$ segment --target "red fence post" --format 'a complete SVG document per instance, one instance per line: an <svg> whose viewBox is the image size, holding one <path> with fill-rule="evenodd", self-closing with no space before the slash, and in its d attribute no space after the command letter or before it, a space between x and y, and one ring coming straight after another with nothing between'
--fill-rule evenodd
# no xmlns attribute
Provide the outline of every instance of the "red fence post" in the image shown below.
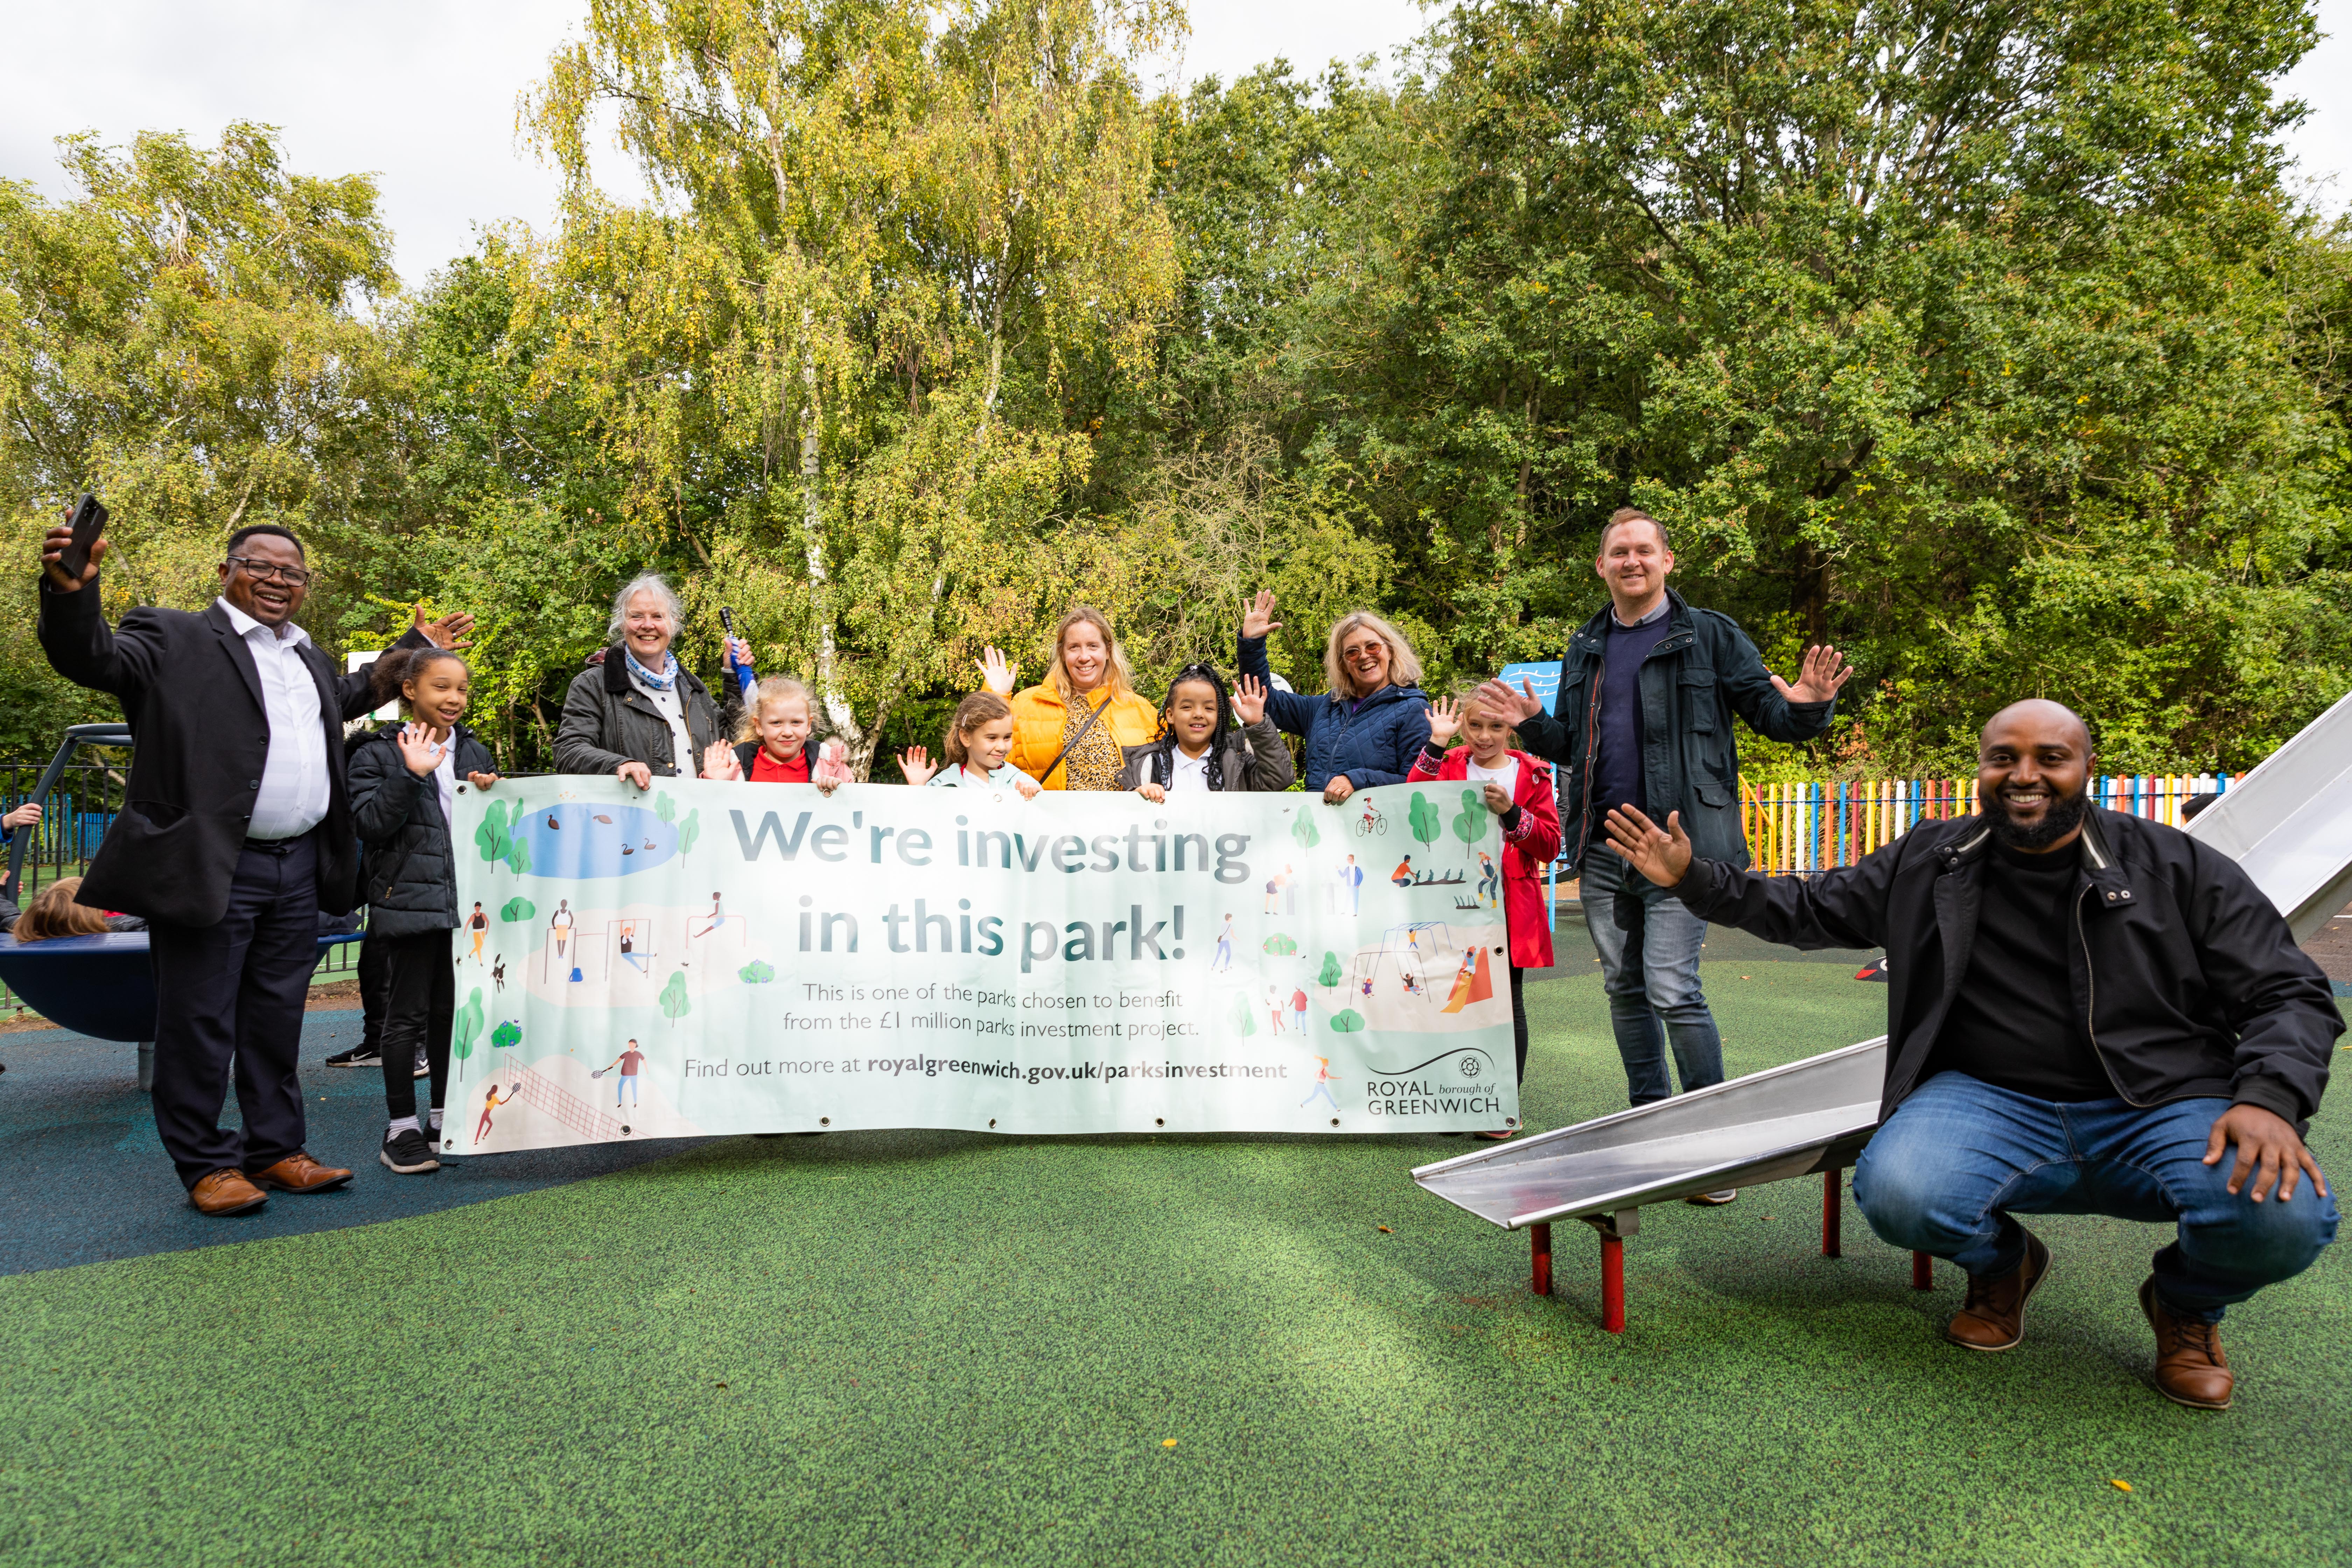
<svg viewBox="0 0 2352 1568"><path fill-rule="evenodd" d="M1915 1251L1912 1256L1913 1259L1912 1283L1914 1289L1929 1290L1934 1289L1932 1255L1921 1251Z"/></svg>
<svg viewBox="0 0 2352 1568"><path fill-rule="evenodd" d="M1625 1323L1625 1313L1622 1245L1622 1237L1604 1231L1601 1236L1602 1328L1612 1333L1622 1333Z"/></svg>
<svg viewBox="0 0 2352 1568"><path fill-rule="evenodd" d="M1824 1173L1822 1209L1822 1254L1826 1258L1842 1258L1842 1171L1834 1168Z"/></svg>
<svg viewBox="0 0 2352 1568"><path fill-rule="evenodd" d="M1553 1292L1552 1277L1551 1229L1549 1223L1538 1223L1528 1227L1531 1239L1532 1259L1531 1289L1536 1296L1549 1297Z"/></svg>

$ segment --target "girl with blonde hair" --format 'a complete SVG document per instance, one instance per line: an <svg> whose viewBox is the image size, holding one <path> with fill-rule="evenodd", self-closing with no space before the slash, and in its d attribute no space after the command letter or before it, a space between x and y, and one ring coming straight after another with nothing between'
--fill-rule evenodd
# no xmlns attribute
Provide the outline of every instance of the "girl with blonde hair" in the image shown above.
<svg viewBox="0 0 2352 1568"><path fill-rule="evenodd" d="M1059 622L1050 647L1047 681L1015 692L1017 670L997 647L988 647L981 665L987 691L1008 700L1015 734L1007 762L1048 790L1118 790L1128 747L1148 744L1159 731L1158 710L1133 689L1132 671L1106 616L1089 605L1075 605Z"/></svg>
<svg viewBox="0 0 2352 1568"><path fill-rule="evenodd" d="M1305 738L1303 772L1306 788L1337 805L1359 789L1403 782L1431 732L1427 700L1420 686L1422 665L1403 632L1369 609L1341 616L1328 634L1325 656L1326 693L1318 697L1270 689L1265 712L1279 729ZM1276 596L1268 589L1258 593L1244 616L1238 643L1239 672L1273 685L1265 639L1282 624L1273 620Z"/></svg>

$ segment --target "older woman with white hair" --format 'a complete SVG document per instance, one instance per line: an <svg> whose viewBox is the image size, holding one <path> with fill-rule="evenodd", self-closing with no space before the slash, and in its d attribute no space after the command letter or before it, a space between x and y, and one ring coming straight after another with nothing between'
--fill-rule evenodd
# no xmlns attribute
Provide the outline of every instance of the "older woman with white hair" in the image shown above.
<svg viewBox="0 0 2352 1568"><path fill-rule="evenodd" d="M1418 686L1423 668L1406 637L1390 622L1366 609L1342 616L1328 632L1325 658L1327 692L1318 697L1269 689L1265 714L1281 730L1304 737L1304 785L1336 805L1359 789L1403 782L1430 733L1427 697ZM1276 595L1262 590L1244 614L1238 642L1237 672L1274 687L1265 640L1281 624L1274 620Z"/></svg>
<svg viewBox="0 0 2352 1568"><path fill-rule="evenodd" d="M682 604L663 576L649 572L628 582L615 597L602 663L576 676L568 690L555 740L555 766L560 773L616 775L645 790L656 775L695 777L706 750L729 735L719 708L702 683L678 662L671 649L682 620ZM749 662L744 649L736 647L738 658Z"/></svg>

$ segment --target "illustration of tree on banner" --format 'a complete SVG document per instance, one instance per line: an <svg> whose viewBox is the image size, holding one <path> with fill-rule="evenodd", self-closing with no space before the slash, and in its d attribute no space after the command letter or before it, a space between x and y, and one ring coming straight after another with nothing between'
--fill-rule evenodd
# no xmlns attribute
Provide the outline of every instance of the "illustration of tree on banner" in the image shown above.
<svg viewBox="0 0 2352 1568"><path fill-rule="evenodd" d="M454 1055L461 1061L469 1058L475 1047L484 1019L484 1011L481 990L475 986L455 1019L452 1036Z"/></svg>
<svg viewBox="0 0 2352 1568"><path fill-rule="evenodd" d="M682 970L674 972L658 997L659 1010L674 1024L690 1011L690 1000L688 996L684 973Z"/></svg>
<svg viewBox="0 0 2352 1568"><path fill-rule="evenodd" d="M533 864L527 837L520 833L511 837L505 859L510 869L518 876L530 874Z"/></svg>
<svg viewBox="0 0 2352 1568"><path fill-rule="evenodd" d="M655 811L657 817L666 824L674 824L676 820L676 807L670 797L665 792L656 795L655 802Z"/></svg>
<svg viewBox="0 0 2352 1568"><path fill-rule="evenodd" d="M1453 832L1465 842L1466 851L1475 853L1475 847L1485 835L1486 817L1490 816L1480 791L1465 790L1462 795L1462 808L1453 821Z"/></svg>
<svg viewBox="0 0 2352 1568"><path fill-rule="evenodd" d="M521 1031L514 1020L503 1020L491 1034L490 1043L494 1049L503 1051L511 1050L521 1042Z"/></svg>
<svg viewBox="0 0 2352 1568"><path fill-rule="evenodd" d="M1318 984L1327 988L1335 987L1340 984L1344 977L1339 962L1335 952L1327 951L1318 975Z"/></svg>
<svg viewBox="0 0 2352 1568"><path fill-rule="evenodd" d="M1442 831L1442 809L1417 790L1412 795L1408 813L1408 821L1413 837L1424 846L1433 845Z"/></svg>
<svg viewBox="0 0 2352 1568"><path fill-rule="evenodd" d="M1254 1008L1245 995L1236 992L1232 997L1229 1019L1230 1026L1235 1034L1244 1037L1254 1036L1256 1032Z"/></svg>
<svg viewBox="0 0 2352 1568"><path fill-rule="evenodd" d="M484 819L476 830L475 840L486 863L495 863L507 858L510 849L508 821L508 804L503 800L494 800Z"/></svg>
<svg viewBox="0 0 2352 1568"><path fill-rule="evenodd" d="M1331 1016L1330 1026L1336 1033L1349 1033L1360 1031L1364 1026L1365 1022L1362 1016L1352 1009L1344 1009Z"/></svg>
<svg viewBox="0 0 2352 1568"><path fill-rule="evenodd" d="M1302 847L1311 849L1320 843L1320 834L1315 824L1309 808L1303 805L1297 809L1291 831L1292 836Z"/></svg>
<svg viewBox="0 0 2352 1568"><path fill-rule="evenodd" d="M678 853L682 856L690 852L698 836L698 807L689 812L682 823L678 825Z"/></svg>
<svg viewBox="0 0 2352 1568"><path fill-rule="evenodd" d="M500 908L499 918L503 922L517 923L531 920L536 914L535 905L527 899L518 896L509 900Z"/></svg>

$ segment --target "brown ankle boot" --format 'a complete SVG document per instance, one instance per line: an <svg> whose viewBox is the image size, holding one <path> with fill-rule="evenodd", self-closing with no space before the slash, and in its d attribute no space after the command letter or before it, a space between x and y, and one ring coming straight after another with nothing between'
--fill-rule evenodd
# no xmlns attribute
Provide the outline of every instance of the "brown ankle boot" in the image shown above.
<svg viewBox="0 0 2352 1568"><path fill-rule="evenodd" d="M2155 1384L2163 1395L2189 1408L2226 1411L2231 1405L2234 1381L2218 1336L2218 1325L2174 1316L2157 1295L2153 1275L2139 1289L2139 1301L2158 1338Z"/></svg>
<svg viewBox="0 0 2352 1568"><path fill-rule="evenodd" d="M2023 1311L2028 1300L2048 1271L2051 1258L2047 1247L2027 1231L2025 1256L2017 1268L2001 1276L1970 1276L1965 1302L1945 1329L1945 1337L1953 1343L1977 1351L1999 1352L2012 1348L2021 1341Z"/></svg>

